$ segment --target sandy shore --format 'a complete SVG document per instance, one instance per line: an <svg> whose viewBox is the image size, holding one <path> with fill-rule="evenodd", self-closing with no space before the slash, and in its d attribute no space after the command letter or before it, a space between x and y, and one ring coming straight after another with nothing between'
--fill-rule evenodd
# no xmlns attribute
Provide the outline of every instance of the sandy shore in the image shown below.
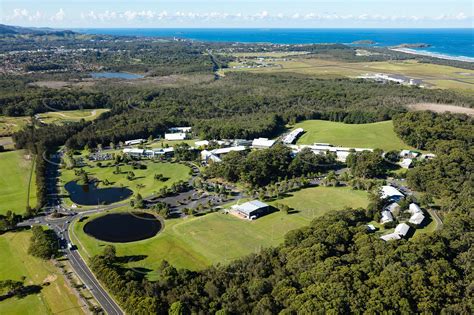
<svg viewBox="0 0 474 315"><path fill-rule="evenodd" d="M427 56L442 59L459 61L470 62L474 62L474 58L462 56L451 56L442 54L416 50L407 48L390 48L390 50L395 51L416 55Z"/></svg>

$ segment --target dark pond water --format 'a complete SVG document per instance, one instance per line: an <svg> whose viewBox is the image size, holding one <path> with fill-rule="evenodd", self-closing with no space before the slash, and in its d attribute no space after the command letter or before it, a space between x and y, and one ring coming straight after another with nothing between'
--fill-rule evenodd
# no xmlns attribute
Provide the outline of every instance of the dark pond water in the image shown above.
<svg viewBox="0 0 474 315"><path fill-rule="evenodd" d="M156 217L147 213L133 212L131 213L120 213L108 214L97 218L85 224L84 229L85 233L101 241L125 243L146 239L154 236L162 229L161 222Z"/></svg>
<svg viewBox="0 0 474 315"><path fill-rule="evenodd" d="M109 204L127 199L133 194L132 190L125 187L115 187L99 188L95 183L91 183L85 187L79 184L75 181L71 181L66 184L65 187L70 196L70 199L75 203L81 205L96 205Z"/></svg>
<svg viewBox="0 0 474 315"><path fill-rule="evenodd" d="M127 79L137 79L145 77L142 75L130 73L122 72L93 72L89 74L94 78L108 78Z"/></svg>

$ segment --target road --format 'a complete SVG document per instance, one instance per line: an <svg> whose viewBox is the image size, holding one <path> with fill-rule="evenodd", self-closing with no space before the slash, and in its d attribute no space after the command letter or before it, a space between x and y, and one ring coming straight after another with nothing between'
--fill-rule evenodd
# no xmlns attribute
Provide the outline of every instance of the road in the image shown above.
<svg viewBox="0 0 474 315"><path fill-rule="evenodd" d="M438 215L438 213L434 210L430 208L427 209L427 210L430 215L436 222L436 229L434 230L438 231L441 230L443 226L443 222L442 221Z"/></svg>
<svg viewBox="0 0 474 315"><path fill-rule="evenodd" d="M105 312L111 315L121 315L125 313L109 294L101 285L87 265L85 261L77 250L68 248L67 244L73 244L68 234L71 220L78 215L72 215L56 219L51 219L46 216L38 217L24 221L18 224L18 226L45 225L54 230L58 237L62 250L66 257L68 257L70 264L74 271L86 286Z"/></svg>

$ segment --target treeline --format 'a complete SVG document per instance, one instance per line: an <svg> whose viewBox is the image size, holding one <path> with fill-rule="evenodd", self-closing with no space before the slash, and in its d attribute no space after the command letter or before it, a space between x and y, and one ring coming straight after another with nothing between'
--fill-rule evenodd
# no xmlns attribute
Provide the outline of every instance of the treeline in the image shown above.
<svg viewBox="0 0 474 315"><path fill-rule="evenodd" d="M197 120L193 125L194 131L200 138L207 139L231 139L235 138L248 139L252 139L264 135L268 137L273 137L278 135L285 130L285 122L280 115L273 114L261 115L239 115L225 119L215 118L209 119Z"/></svg>
<svg viewBox="0 0 474 315"><path fill-rule="evenodd" d="M457 143L462 142L468 147L472 145L474 138L474 121L472 117L464 114L437 114L433 112L425 111L423 112L412 112L400 115L394 117L394 130L406 143L419 149L435 150L439 150L438 145L440 140L455 140L448 143Z"/></svg>
<svg viewBox="0 0 474 315"><path fill-rule="evenodd" d="M292 152L290 148L281 144L276 144L272 148L263 150L258 150L250 152L231 152L225 155L221 163L212 163L206 170L205 175L211 177L220 177L232 182L240 181L254 187L261 187L284 179L302 176L318 172L332 167L333 168L337 165L335 157L331 154L325 155L316 155L309 149L305 149L298 153L294 159L292 156Z"/></svg>
<svg viewBox="0 0 474 315"><path fill-rule="evenodd" d="M39 210L46 202L47 198L46 171L47 171L49 154L58 146L63 145L70 137L78 132L90 123L86 122L82 123L73 123L62 126L52 124L50 125L39 127L35 124L36 120L32 120L34 124L26 126L24 129L16 133L12 137L15 143L15 147L18 149L26 149L30 152L36 155L35 164L35 173L37 192L36 191L37 201L36 209L27 209L27 216L34 214L35 210Z"/></svg>
<svg viewBox="0 0 474 315"><path fill-rule="evenodd" d="M19 91L8 92L0 96L0 113L9 116L28 116L43 112L69 110L100 108L110 108L111 104L108 96L101 93L93 92L89 92L78 90L65 90L67 89L56 90L40 88L34 88L30 87Z"/></svg>

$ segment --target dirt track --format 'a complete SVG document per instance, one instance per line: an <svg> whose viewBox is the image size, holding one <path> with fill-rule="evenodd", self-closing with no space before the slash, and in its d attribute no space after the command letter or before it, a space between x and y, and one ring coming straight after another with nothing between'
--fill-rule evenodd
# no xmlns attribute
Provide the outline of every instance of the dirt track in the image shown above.
<svg viewBox="0 0 474 315"><path fill-rule="evenodd" d="M418 103L416 104L407 105L407 107L412 111L418 111L427 110L439 113L447 112L456 113L461 113L466 114L472 116L474 116L474 109L472 108L463 107L451 105L442 104L430 103Z"/></svg>

